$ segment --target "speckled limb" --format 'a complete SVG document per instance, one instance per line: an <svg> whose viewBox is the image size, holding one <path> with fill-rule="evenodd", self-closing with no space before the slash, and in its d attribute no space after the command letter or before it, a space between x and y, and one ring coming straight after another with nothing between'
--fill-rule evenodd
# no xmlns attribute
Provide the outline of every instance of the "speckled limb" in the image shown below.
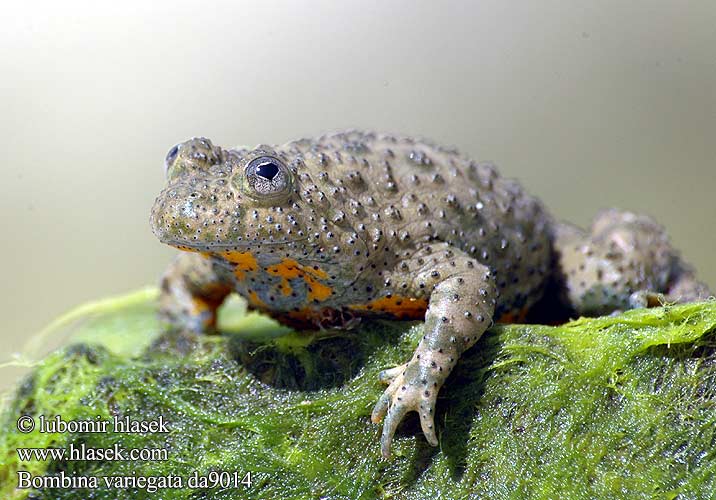
<svg viewBox="0 0 716 500"><path fill-rule="evenodd" d="M705 300L712 296L712 294L706 284L697 279L693 270L689 265L685 263L679 257L679 261L675 267L674 278L663 293L643 290L632 293L629 300L631 308L650 307L656 307L671 303L681 303ZM615 314L621 311L615 310Z"/></svg>
<svg viewBox="0 0 716 500"><path fill-rule="evenodd" d="M217 277L211 261L203 255L195 253L180 253L172 262L161 278L161 291L159 301L159 314L161 319L170 323L175 326L195 332L213 331L216 324L216 311L225 298L232 291L231 287Z"/></svg>
<svg viewBox="0 0 716 500"><path fill-rule="evenodd" d="M693 268L685 262L670 242L664 228L649 216L613 209L603 211L594 218L589 234L571 225L558 225L555 229L556 238L555 245L559 258L558 263L564 280L566 299L578 314L593 315L614 313L625 309L658 306L668 302L685 302L708 298L710 294L707 286L696 279Z"/></svg>
<svg viewBox="0 0 716 500"><path fill-rule="evenodd" d="M672 302L687 302L707 299L713 295L707 285L696 278L693 268L689 265L680 260L678 267L679 271L676 277L670 285L666 297L667 301Z"/></svg>
<svg viewBox="0 0 716 500"><path fill-rule="evenodd" d="M426 313L423 337L409 362L381 373L380 380L390 384L372 411L372 421L378 423L385 417L381 441L381 450L384 457L389 458L392 438L399 423L408 412L415 411L419 413L422 430L428 442L435 447L438 443L434 422L435 405L437 394L462 353L476 342L491 323L494 310L496 293L493 277L488 268L474 260L466 254L443 243L438 243L420 251L420 255L398 266L406 274L396 276L410 282L411 293L419 297L429 295L429 306Z"/></svg>

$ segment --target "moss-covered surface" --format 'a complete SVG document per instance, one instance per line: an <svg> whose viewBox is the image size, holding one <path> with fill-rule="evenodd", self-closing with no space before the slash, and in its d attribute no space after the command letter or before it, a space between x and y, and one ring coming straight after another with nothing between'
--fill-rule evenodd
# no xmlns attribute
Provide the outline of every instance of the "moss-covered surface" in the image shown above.
<svg viewBox="0 0 716 500"><path fill-rule="evenodd" d="M5 498L191 498L652 498L716 498L716 302L626 312L620 316L577 321L561 326L502 326L493 328L465 355L438 398L439 449L426 445L416 418L409 418L399 429L391 462L379 458L379 426L369 423L369 412L383 390L376 380L378 372L407 358L418 341L420 324L366 323L358 331L315 338L285 332L267 320L230 305L222 314L223 335L194 337L176 333L161 334L154 318L153 292L86 309L62 327L77 343L47 356L23 383L3 415L0 430L0 497ZM204 476L213 471L252 473L252 487L148 490L127 488L15 490L18 469L41 475L63 473L67 476L181 476L185 482L195 471ZM73 434L19 433L15 423L20 415L59 415L66 421L120 415L149 421L161 415L170 426L169 434L77 433ZM67 447L72 443L90 448L166 448L167 461L18 461L16 447Z"/></svg>

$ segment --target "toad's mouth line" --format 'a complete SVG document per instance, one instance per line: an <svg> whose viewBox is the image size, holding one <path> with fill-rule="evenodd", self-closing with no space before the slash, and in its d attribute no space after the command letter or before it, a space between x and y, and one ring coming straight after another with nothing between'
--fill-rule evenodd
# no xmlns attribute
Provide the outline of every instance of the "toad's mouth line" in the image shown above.
<svg viewBox="0 0 716 500"><path fill-rule="evenodd" d="M256 249L260 247L267 247L293 244L300 242L305 241L309 238L307 237L293 239L277 240L242 241L238 241L229 243L217 243L195 242L184 240L176 240L172 239L162 240L163 243L181 250L192 251L226 251L237 250Z"/></svg>

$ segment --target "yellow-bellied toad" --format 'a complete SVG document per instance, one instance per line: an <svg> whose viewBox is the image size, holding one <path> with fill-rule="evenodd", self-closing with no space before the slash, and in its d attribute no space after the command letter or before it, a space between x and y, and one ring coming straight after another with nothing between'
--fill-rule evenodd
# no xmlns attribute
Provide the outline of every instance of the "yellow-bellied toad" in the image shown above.
<svg viewBox="0 0 716 500"><path fill-rule="evenodd" d="M518 321L542 295L548 281L559 283L566 301L579 313L599 313L651 304L663 292L668 300L690 300L710 294L671 247L662 229L648 217L608 210L597 218L590 234L552 220L539 201L525 193L515 181L500 177L492 164L475 162L451 149L420 140L370 132L351 131L270 147L223 149L200 137L172 147L166 159L168 185L156 200L151 217L152 229L161 241L183 250L163 278L160 310L164 319L199 332L214 327L217 308L231 291L239 292L252 306L297 329L351 325L351 319L365 315L381 315L399 319L425 319L424 335L411 360L381 373L380 379L389 384L373 411L373 422L384 420L381 442L383 455L387 457L396 427L407 412L417 411L428 443L437 444L434 420L436 395L464 351L473 345L494 321Z"/></svg>

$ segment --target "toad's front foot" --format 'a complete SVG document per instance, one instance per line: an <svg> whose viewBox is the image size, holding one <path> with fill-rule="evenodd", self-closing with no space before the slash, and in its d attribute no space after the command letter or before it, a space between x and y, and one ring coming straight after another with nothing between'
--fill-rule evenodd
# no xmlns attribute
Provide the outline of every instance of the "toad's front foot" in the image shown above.
<svg viewBox="0 0 716 500"><path fill-rule="evenodd" d="M397 427L407 413L411 411L418 412L423 432L428 442L433 446L438 446L438 441L435 433L434 414L436 399L440 384L428 373L429 367L422 367L419 358L414 358L408 363L381 372L380 380L390 384L373 409L371 418L374 423L378 423L385 417L381 439L381 451L384 458L389 458L392 440Z"/></svg>
<svg viewBox="0 0 716 500"><path fill-rule="evenodd" d="M496 292L493 274L484 266L473 261L471 257L443 243L436 243L428 249L430 258L417 253L412 264L419 269L414 278L405 277L412 280L415 296L420 297L423 290L431 290L428 309L426 313L423 335L410 361L404 365L382 372L379 379L390 384L373 409L371 421L378 423L385 417L381 439L381 451L384 458L389 458L391 442L396 429L403 417L410 411L418 412L423 433L430 444L437 447L438 441L435 430L434 418L437 395L461 354L475 343L489 325L494 309Z"/></svg>
<svg viewBox="0 0 716 500"><path fill-rule="evenodd" d="M231 292L231 287L221 281L214 271L212 262L199 254L193 253L181 253L174 259L162 277L161 284L161 293L159 299L159 314L160 320L178 328L196 333L204 332L211 333L216 331L217 310L225 298Z"/></svg>

